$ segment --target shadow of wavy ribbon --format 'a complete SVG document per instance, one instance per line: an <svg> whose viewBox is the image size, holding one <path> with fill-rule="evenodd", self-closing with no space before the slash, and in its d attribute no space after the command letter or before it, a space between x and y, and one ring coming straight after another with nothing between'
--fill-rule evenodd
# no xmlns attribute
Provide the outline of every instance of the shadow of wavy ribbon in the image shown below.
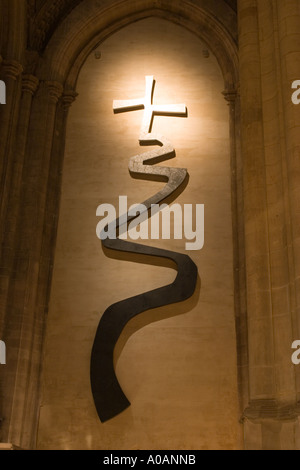
<svg viewBox="0 0 300 470"><path fill-rule="evenodd" d="M198 272L195 263L186 255L143 245L119 239L108 238L104 239L104 234L111 233L109 229L117 229L120 235L127 231L129 223L142 215L143 211L133 217L127 214L127 221L122 217L108 225L101 233L102 244L106 248L117 251L152 256L171 260L177 265L177 276L172 284L144 293L116 303L107 308L100 321L96 334L91 354L90 375L92 391L95 404L100 420L104 422L114 417L126 409L130 403L121 388L115 374L113 356L116 344L126 324L137 315L148 310L186 300L193 295L196 287ZM159 145L159 148L144 153L131 158L129 165L129 170L131 174L141 178L146 177L153 179L159 178L168 181L163 189L142 203L144 207L145 216L152 205L161 203L183 185L188 174L186 169L152 166L156 163L167 159L175 155L174 147L165 137L151 132L154 115L163 115L186 116L187 112L185 105L154 106L152 102L155 83L153 77L147 76L146 81L146 96L140 100L120 101L114 102L114 112L124 112L144 108L144 116L139 140L141 145Z"/></svg>

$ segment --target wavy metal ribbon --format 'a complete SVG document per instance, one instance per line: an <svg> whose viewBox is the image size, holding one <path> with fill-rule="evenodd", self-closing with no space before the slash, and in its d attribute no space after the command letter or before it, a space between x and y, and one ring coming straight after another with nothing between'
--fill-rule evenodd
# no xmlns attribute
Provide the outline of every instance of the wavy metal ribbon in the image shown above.
<svg viewBox="0 0 300 470"><path fill-rule="evenodd" d="M91 356L90 375L92 391L95 404L100 420L104 422L114 417L126 409L130 403L121 388L115 373L113 359L114 350L117 342L126 324L134 317L148 310L183 301L191 297L195 291L198 273L196 266L189 256L122 240L118 237L128 229L128 224L138 217L127 214L127 222L121 217L107 226L104 231L109 234L111 228L117 229L119 234L116 239L106 238L101 233L102 243L104 247L115 251L146 255L172 260L177 266L177 275L175 281L171 284L116 303L109 307L104 313L101 319L96 333ZM145 207L143 212L148 212L152 205L161 203L183 185L188 175L187 170L153 165L176 155L173 146L165 137L151 132L154 115L177 116L187 116L187 110L185 105L177 105L157 106L153 105L153 97L155 82L153 76L146 76L146 96L140 99L114 102L114 113L145 109L139 140L140 145L158 145L158 148L133 157L130 161L129 168L130 173L139 177L162 178L168 182L162 190L142 203Z"/></svg>

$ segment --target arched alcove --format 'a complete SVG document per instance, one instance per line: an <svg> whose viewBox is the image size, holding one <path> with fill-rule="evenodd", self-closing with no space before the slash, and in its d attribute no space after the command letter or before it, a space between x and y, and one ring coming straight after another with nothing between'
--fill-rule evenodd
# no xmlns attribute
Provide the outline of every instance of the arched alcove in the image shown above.
<svg viewBox="0 0 300 470"><path fill-rule="evenodd" d="M0 24L0 78L6 82L7 104L1 108L0 144L1 199L0 334L7 347L8 365L1 369L0 414L0 440L25 449L35 449L40 400L40 383L53 263L56 246L57 222L60 206L61 177L65 151L65 131L68 120L68 110L81 86L77 84L79 73L93 50L124 27L146 18L164 18L192 32L215 56L222 72L224 96L229 103L230 124L231 185L234 254L235 306L240 396L241 402L240 417L244 424L245 448L265 449L298 448L299 382L299 369L290 362L291 344L299 335L297 280L299 276L298 184L297 180L299 159L294 158L299 147L296 115L298 110L291 101L291 85L295 79L299 38L294 27L299 17L298 0L260 1L236 0L46 0L2 0ZM129 342L119 357L122 362L128 353Z"/></svg>
<svg viewBox="0 0 300 470"><path fill-rule="evenodd" d="M59 227L47 330L38 444L39 448L87 449L140 448L239 448L240 442L235 325L233 236L232 232L229 124L227 105L222 96L223 76L217 61L210 51L209 59L203 53L207 45L186 29L162 18L150 17L120 29L99 46L100 60L91 52L82 68L76 90L79 95L68 118L65 161ZM131 180L127 170L129 158L140 151L138 141L141 112L115 117L112 112L112 99L132 98L144 95L145 75L153 73L157 81L155 95L156 104L187 102L189 119L156 118L154 126L171 139L178 155L170 166L187 167L190 174L189 185L176 201L180 203L205 204L207 213L206 224L207 249L190 254L198 266L202 284L190 301L146 313L129 324L122 336L116 351L117 374L133 406L105 425L100 423L95 411L89 383L89 358L95 330L104 309L114 302L171 282L175 273L170 269L107 258L101 250L101 245L95 234L97 205L110 202L117 206L119 195L128 195L129 203L139 202L159 189L162 183ZM184 241L172 240L144 243L185 253ZM232 399L228 405L228 393Z"/></svg>
<svg viewBox="0 0 300 470"><path fill-rule="evenodd" d="M4 337L10 350L11 362L3 393L3 435L5 439L23 448L35 447L38 411L40 402L39 388L44 342L44 330L47 325L47 315L56 242L57 223L60 204L61 179L65 150L65 132L68 119L68 109L76 97L78 76L83 65L94 49L106 39L134 22L148 18L164 20L183 27L201 41L216 58L222 72L222 88L230 106L230 147L232 178L232 207L234 251L235 297L235 306L238 323L237 334L239 347L241 330L245 334L244 316L240 317L240 294L243 290L243 223L241 219L242 209L242 183L239 147L239 123L237 25L236 13L222 0L171 1L167 0L115 1L97 2L93 0L87 0L78 4L57 26L46 24L53 32L48 43L46 39L39 55L29 50L23 63L24 72L22 78L22 132L18 153L16 180L17 189L12 211L18 215L15 228L17 235L13 240L8 233L9 246L13 245L16 252L13 263L14 268L8 273L5 283L9 282L9 288L3 302L7 309ZM28 351L25 361L19 354L20 350ZM20 311L25 313L20 322ZM15 269L19 276L14 276ZM22 178L22 184L17 182Z"/></svg>
<svg viewBox="0 0 300 470"><path fill-rule="evenodd" d="M87 56L96 45L121 28L138 20L149 17L161 17L183 26L207 43L219 62L224 77L225 87L228 91L236 90L238 82L238 62L236 38L236 14L221 0L216 0L213 5L208 0L188 1L179 1L143 0L139 2L127 1L105 1L100 4L90 0L78 5L71 13L54 34L45 51L44 59L38 67L38 74L43 79L58 81L64 83L67 88L75 86L79 70Z"/></svg>

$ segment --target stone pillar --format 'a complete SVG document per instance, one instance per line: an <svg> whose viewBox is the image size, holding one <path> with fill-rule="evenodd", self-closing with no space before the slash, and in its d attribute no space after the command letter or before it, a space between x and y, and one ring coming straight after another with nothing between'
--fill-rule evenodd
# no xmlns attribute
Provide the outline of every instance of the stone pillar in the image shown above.
<svg viewBox="0 0 300 470"><path fill-rule="evenodd" d="M16 143L14 147L14 152L11 153L12 163L12 177L9 189L9 198L7 206L7 210L4 218L5 222L2 227L1 236L2 244L1 242L0 287L0 338L4 337L4 332L5 312L10 313L6 309L9 292L9 285L14 266L14 255L16 248L16 239L17 235L16 231L18 212L21 199L22 179L22 175L24 159L31 108L32 97L37 88L38 81L34 76L23 76L22 83L22 93L16 138ZM1 418L3 414L3 407L0 399ZM1 382L1 390L5 387Z"/></svg>
<svg viewBox="0 0 300 470"><path fill-rule="evenodd" d="M2 440L10 442L22 448L34 448L38 410L39 384L46 312L45 300L41 299L41 293L49 289L44 285L50 281L44 279L45 264L51 265L51 259L43 259L44 244L48 243L45 231L48 197L49 174L50 170L56 119L57 104L63 90L62 84L55 82L42 82L33 100L32 105L22 180L21 201L19 209L14 258L14 268L11 276L7 301L7 311L3 337L7 347L7 356L9 367L4 368L3 401L5 405L2 414L4 419Z"/></svg>
<svg viewBox="0 0 300 470"><path fill-rule="evenodd" d="M230 134L231 154L231 183L232 205L233 232L234 248L234 269L235 303L235 316L237 337L238 381L241 416L248 401L248 359L247 336L246 290L245 267L245 254L243 206L243 168L241 154L240 123L240 99L239 92L234 90L226 90L223 94L228 103L229 111Z"/></svg>
<svg viewBox="0 0 300 470"><path fill-rule="evenodd" d="M3 247L3 233L6 221L5 218L9 197L9 192L10 180L12 173L12 162L13 150L16 139L16 131L18 118L19 102L21 92L20 79L20 75L22 71L22 66L16 61L12 60L8 61L1 58L0 69L0 79L4 80L6 87L7 100L5 105L0 105L0 120L1 124L0 129L0 254L1 258L0 267L0 334L3 335L3 326L5 315L5 307L4 307L7 290L7 260L4 259L3 251L5 251L5 247ZM3 370L1 370L0 383L0 440L1 440L3 421L2 405L1 400L3 399L2 390L4 385Z"/></svg>
<svg viewBox="0 0 300 470"><path fill-rule="evenodd" d="M38 277L37 281L38 287L35 300L35 316L38 321L32 340L32 349L35 353L32 357L31 372L32 379L28 386L28 396L33 404L39 405L39 385L36 381L40 379L42 361L41 352L43 347L44 333L49 301L54 259L58 224L62 179L66 129L68 110L78 94L72 91L68 91L63 94L58 102L53 135L53 141L50 161L48 171L47 191L42 234L43 240L41 245ZM26 414L29 421L31 418L31 403L26 403ZM24 438L28 443L30 438L30 428L27 436L22 436L23 445L25 445ZM10 441L15 443L16 442L11 436ZM31 433L36 434L36 429L33 429ZM37 416L34 424L37 425Z"/></svg>
<svg viewBox="0 0 300 470"><path fill-rule="evenodd" d="M12 163L12 176L9 188L9 199L7 205L7 209L4 215L5 225L3 223L0 231L1 235L1 262L0 267L1 271L0 282L0 337L2 337L4 314L6 310L6 304L8 292L9 281L13 267L13 263L15 247L16 227L19 207L21 198L22 178L25 151L26 147L31 108L32 98L37 89L38 83L38 79L31 75L24 75L22 78L22 96L20 104L20 109L14 149L11 155Z"/></svg>
<svg viewBox="0 0 300 470"><path fill-rule="evenodd" d="M288 191L287 204L290 215L290 219L291 239L293 247L291 254L292 271L295 281L294 289L296 301L295 329L298 334L297 340L300 338L300 212L299 208L300 192L300 107L293 104L291 100L291 86L294 80L299 80L300 74L300 6L298 0L285 0L284 2L276 1L276 15L278 20L277 47L277 53L281 62L280 76L281 80L281 97L282 103L280 111L282 115L282 129L284 136L281 143L285 157L286 182L288 186ZM300 387L298 382L298 401L300 401Z"/></svg>
<svg viewBox="0 0 300 470"><path fill-rule="evenodd" d="M64 92L58 104L55 127L53 137L53 145L49 170L46 210L44 229L44 240L41 255L42 268L40 271L40 285L45 287L39 290L37 304L44 309L48 309L48 305L50 293L50 289L55 251L59 214L63 167L66 131L67 117L69 109L76 98L77 93L71 90Z"/></svg>
<svg viewBox="0 0 300 470"><path fill-rule="evenodd" d="M3 216L5 212L8 198L8 187L11 175L11 157L16 137L16 130L18 119L19 103L21 92L21 80L20 76L23 69L20 63L14 60L4 60L1 65L0 72L0 78L5 82L6 86L7 100L6 105L0 105L0 119L1 123L0 130L0 211L0 227L3 227L4 223Z"/></svg>
<svg viewBox="0 0 300 470"><path fill-rule="evenodd" d="M280 57L281 65L282 103L284 138L282 145L286 153L285 165L286 175L286 179L288 186L287 205L289 209L290 219L291 244L292 248L289 253L290 269L293 276L293 282L292 287L295 300L295 309L293 319L293 340L300 339L300 210L299 212L300 202L300 106L295 106L291 100L291 86L294 80L299 80L300 74L300 8L298 0L285 0L284 2L276 1L276 12L278 20L278 53ZM299 430L300 394L300 366L295 367L296 375L296 391L298 415L298 428ZM298 430L298 445L300 449L300 433Z"/></svg>
<svg viewBox="0 0 300 470"><path fill-rule="evenodd" d="M248 338L249 360L249 405L244 413L246 449L285 449L298 448L297 437L297 402L295 369L291 361L291 345L294 339L298 339L295 318L295 295L293 265L294 253L290 223L293 219L289 202L290 184L287 177L286 164L287 153L284 145L286 120L284 113L284 87L290 90L290 85L283 80L282 69L284 62L280 49L281 40L277 33L283 11L290 11L289 0L239 0L239 30L241 97L242 150L244 173L244 195ZM285 32L293 43L293 37L285 21ZM299 179L299 172L293 177Z"/></svg>
<svg viewBox="0 0 300 470"><path fill-rule="evenodd" d="M258 24L256 0L241 0L239 4L240 58L241 106L242 147L244 178L245 243L247 271L247 303L249 336L249 385L250 399L263 398L274 395L275 391L273 364L273 350L272 317L270 294L269 259L269 251L265 167L262 113L262 104L260 74L260 60L258 34Z"/></svg>

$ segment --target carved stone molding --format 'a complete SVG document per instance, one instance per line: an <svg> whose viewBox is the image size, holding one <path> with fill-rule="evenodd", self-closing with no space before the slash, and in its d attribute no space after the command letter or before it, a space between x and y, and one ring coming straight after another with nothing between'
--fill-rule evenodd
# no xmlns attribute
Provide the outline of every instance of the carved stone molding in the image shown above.
<svg viewBox="0 0 300 470"><path fill-rule="evenodd" d="M234 90L226 90L223 92L222 93L226 101L230 103L235 102L237 98L238 94L237 90L233 89Z"/></svg>
<svg viewBox="0 0 300 470"><path fill-rule="evenodd" d="M61 99L63 106L64 109L67 110L71 107L72 104L75 100L78 95L78 93L72 90L68 90L64 92L61 98Z"/></svg>
<svg viewBox="0 0 300 470"><path fill-rule="evenodd" d="M224 97L225 101L226 100L231 111L232 112L234 112L237 100L238 96L239 98L239 93L237 90L233 89L231 90L226 90L223 92L222 93Z"/></svg>
<svg viewBox="0 0 300 470"><path fill-rule="evenodd" d="M14 448L12 444L6 443L0 443L0 450L14 450Z"/></svg>
<svg viewBox="0 0 300 470"><path fill-rule="evenodd" d="M37 89L39 84L39 80L35 76L28 74L22 76L22 92L25 93L29 93L33 96Z"/></svg>
<svg viewBox="0 0 300 470"><path fill-rule="evenodd" d="M30 8L31 31L30 36L30 42L31 48L38 51L42 51L52 34L61 22L71 10L83 0L47 0L39 10L35 12L35 4L31 3Z"/></svg>
<svg viewBox="0 0 300 470"><path fill-rule="evenodd" d="M54 103L57 103L63 92L63 88L62 84L56 81L46 81L44 82L47 88L49 95L51 99Z"/></svg>
<svg viewBox="0 0 300 470"><path fill-rule="evenodd" d="M300 414L300 403L296 404L279 404L276 400L268 399L263 400L255 400L250 403L248 409L247 407L243 414L243 419L247 418L251 421L259 423L261 420L270 419L281 421L293 421L297 419Z"/></svg>
<svg viewBox="0 0 300 470"><path fill-rule="evenodd" d="M18 62L14 60L4 60L2 64L2 68L4 71L5 77L14 80L16 80L18 77L23 71L23 66Z"/></svg>

